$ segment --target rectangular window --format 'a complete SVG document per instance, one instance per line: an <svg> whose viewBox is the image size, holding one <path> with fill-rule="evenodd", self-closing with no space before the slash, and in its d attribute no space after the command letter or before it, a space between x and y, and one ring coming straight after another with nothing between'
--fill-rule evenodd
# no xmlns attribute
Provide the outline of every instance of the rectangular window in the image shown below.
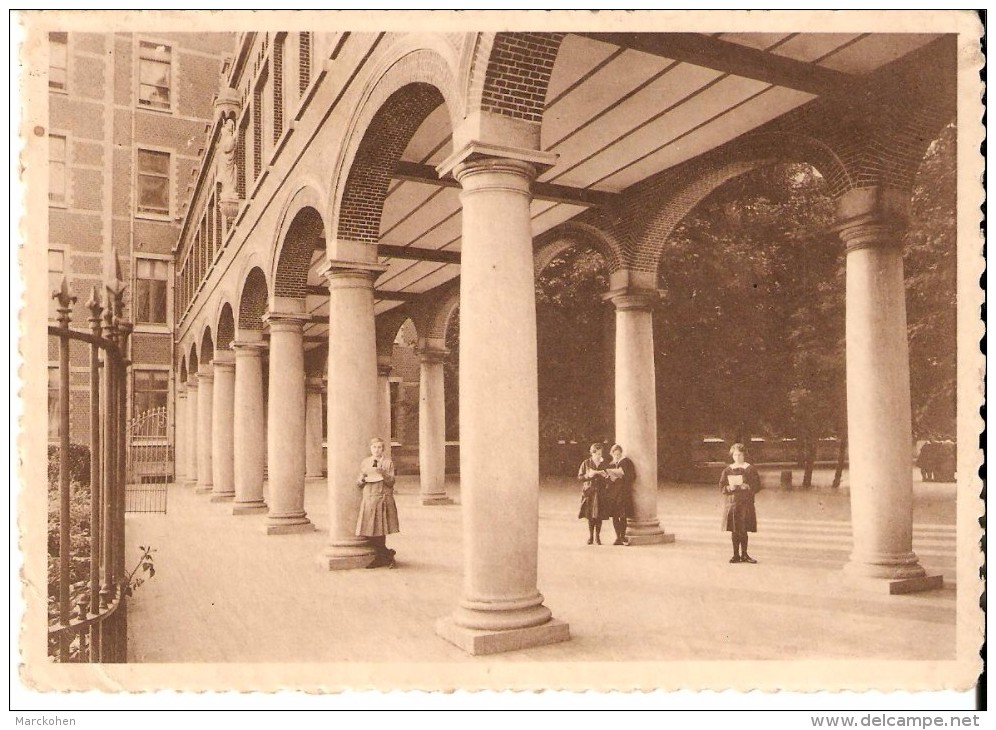
<svg viewBox="0 0 996 730"><path fill-rule="evenodd" d="M68 37L66 32L52 32L48 33L49 41L49 79L48 84L50 90L66 90L67 86L68 50Z"/></svg>
<svg viewBox="0 0 996 730"><path fill-rule="evenodd" d="M142 41L139 46L139 89L138 104L142 107L167 110L171 109L171 46Z"/></svg>
<svg viewBox="0 0 996 730"><path fill-rule="evenodd" d="M146 370L135 369L134 374L133 403L133 418L137 418L154 409L166 407L168 402L168 395L169 375L168 371Z"/></svg>
<svg viewBox="0 0 996 730"><path fill-rule="evenodd" d="M49 298L49 319L54 320L58 318L58 305L57 301L51 298L52 293L60 289L65 271L65 252L57 249L48 249L48 290L47 294Z"/></svg>
<svg viewBox="0 0 996 730"><path fill-rule="evenodd" d="M167 324L167 298L168 262L164 260L143 259L139 258L136 262L136 278L134 291L135 297L134 306L136 323Z"/></svg>
<svg viewBox="0 0 996 730"><path fill-rule="evenodd" d="M137 212L168 215L170 211L170 153L138 149Z"/></svg>
<svg viewBox="0 0 996 730"><path fill-rule="evenodd" d="M49 135L49 203L61 205L66 203L66 174L67 140L65 136Z"/></svg>
<svg viewBox="0 0 996 730"><path fill-rule="evenodd" d="M61 434L60 425L60 409L59 405L60 391L59 367L48 367L48 440L58 440Z"/></svg>

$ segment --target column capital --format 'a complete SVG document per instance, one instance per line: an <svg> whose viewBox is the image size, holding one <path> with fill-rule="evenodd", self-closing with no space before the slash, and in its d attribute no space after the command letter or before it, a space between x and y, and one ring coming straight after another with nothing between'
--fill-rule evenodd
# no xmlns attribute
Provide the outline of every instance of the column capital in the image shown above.
<svg viewBox="0 0 996 730"><path fill-rule="evenodd" d="M233 353L216 353L212 363L213 365L214 372L225 371L233 372L235 366Z"/></svg>
<svg viewBox="0 0 996 730"><path fill-rule="evenodd" d="M197 377L198 376L194 373L189 374L186 382L186 386L188 393L192 390L196 390L198 385Z"/></svg>
<svg viewBox="0 0 996 730"><path fill-rule="evenodd" d="M899 248L902 244L902 234L908 223L909 216L910 196L908 192L900 189L881 187L870 187L853 189L841 195L837 202L837 223L834 227L843 241L847 252L868 248Z"/></svg>
<svg viewBox="0 0 996 730"><path fill-rule="evenodd" d="M449 350L444 347L440 347L428 345L423 345L418 348L417 353L421 363L430 364L436 364L444 362Z"/></svg>
<svg viewBox="0 0 996 730"><path fill-rule="evenodd" d="M320 273L328 282L330 289L334 287L338 288L371 287L378 276L387 270L388 266L375 262L368 262L348 260L330 259Z"/></svg>
<svg viewBox="0 0 996 730"><path fill-rule="evenodd" d="M186 386L183 382L176 384L175 392L177 398L186 398L187 392Z"/></svg>
<svg viewBox="0 0 996 730"><path fill-rule="evenodd" d="M236 357L240 355L252 355L259 356L268 349L268 345L265 341L259 340L252 341L234 341L231 345Z"/></svg>
<svg viewBox="0 0 996 730"><path fill-rule="evenodd" d="M309 314L297 312L267 312L262 319L269 327L271 331L284 331L295 330L300 331L306 323L310 322L311 318Z"/></svg>
<svg viewBox="0 0 996 730"><path fill-rule="evenodd" d="M198 372L198 381L206 384L213 384L214 372L212 363L208 363L201 366Z"/></svg>
<svg viewBox="0 0 996 730"><path fill-rule="evenodd" d="M305 383L307 392L319 394L325 391L325 380L320 377L307 377Z"/></svg>
<svg viewBox="0 0 996 730"><path fill-rule="evenodd" d="M486 170L516 172L532 179L553 166L559 157L556 153L546 152L539 150L505 146L474 140L470 140L435 168L441 178L450 175L460 181L464 174L473 170Z"/></svg>
<svg viewBox="0 0 996 730"><path fill-rule="evenodd" d="M617 311L638 310L650 311L655 303L661 298L661 292L656 289L626 287L612 290L603 295L603 300L612 302Z"/></svg>

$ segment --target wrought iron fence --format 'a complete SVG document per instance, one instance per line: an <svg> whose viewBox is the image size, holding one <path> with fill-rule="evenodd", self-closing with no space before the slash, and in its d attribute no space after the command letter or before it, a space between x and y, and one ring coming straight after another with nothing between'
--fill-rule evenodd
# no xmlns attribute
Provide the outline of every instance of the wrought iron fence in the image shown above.
<svg viewBox="0 0 996 730"><path fill-rule="evenodd" d="M50 535L58 526L58 539L50 538L49 557L48 645L50 658L59 662L125 662L127 658L127 633L124 505L126 460L125 439L127 373L130 365L127 354L132 325L123 319L123 283L107 287L106 306L102 305L96 285L88 303L90 332L71 330L71 312L75 301L64 278L60 289L52 294L58 303L58 326L48 326L48 338L57 340L59 353L58 380L58 456L57 481L50 475ZM88 346L88 376L89 474L73 473L70 407L71 394L70 347L73 342Z"/></svg>
<svg viewBox="0 0 996 730"><path fill-rule="evenodd" d="M149 410L133 418L127 426L127 440L128 462L125 512L167 513L167 484L173 480L173 450L169 442L168 409L164 406Z"/></svg>

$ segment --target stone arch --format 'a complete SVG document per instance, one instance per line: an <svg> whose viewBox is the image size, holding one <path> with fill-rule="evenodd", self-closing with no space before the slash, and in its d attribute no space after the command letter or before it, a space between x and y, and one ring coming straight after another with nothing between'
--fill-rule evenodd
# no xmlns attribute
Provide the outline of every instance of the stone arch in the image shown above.
<svg viewBox="0 0 996 730"><path fill-rule="evenodd" d="M467 112L482 111L536 123L541 123L545 106L547 87L558 52L566 33L501 32L478 34L468 58L469 66L466 70L467 82Z"/></svg>
<svg viewBox="0 0 996 730"><path fill-rule="evenodd" d="M183 383L187 382L188 376L186 354L181 354L179 366L178 371L178 382Z"/></svg>
<svg viewBox="0 0 996 730"><path fill-rule="evenodd" d="M406 39L375 68L361 98L356 115L351 119L342 153L335 167L327 218L336 239L375 244L379 240L381 212L394 169L410 140L426 117L441 104L445 104L450 118L451 128L455 127L462 104L454 80L452 52L447 43L444 50L433 48L409 48L421 36L413 36Z"/></svg>
<svg viewBox="0 0 996 730"><path fill-rule="evenodd" d="M226 351L230 349L235 338L235 325L233 311L231 304L226 301L222 306L217 321L216 331L217 335L216 348L220 351Z"/></svg>
<svg viewBox="0 0 996 730"><path fill-rule="evenodd" d="M306 296L308 275L314 250L322 247L322 241L327 237L324 220L320 212L323 206L323 194L316 185L306 182L291 193L284 206L279 221L275 250L271 268L272 296L277 297L303 300Z"/></svg>
<svg viewBox="0 0 996 730"><path fill-rule="evenodd" d="M540 275L556 256L572 247L583 246L598 252L603 258L610 274L621 267L621 251L619 243L614 236L590 224L569 221L555 227L538 238L536 252L534 256L536 277Z"/></svg>
<svg viewBox="0 0 996 730"><path fill-rule="evenodd" d="M204 327L201 339L200 353L201 351L201 365L206 365L212 362L214 358L214 344L210 324Z"/></svg>
<svg viewBox="0 0 996 730"><path fill-rule="evenodd" d="M254 265L244 277L239 293L238 318L236 324L238 330L260 331L263 327L263 317L267 311L268 301L268 289L266 276L262 268Z"/></svg>

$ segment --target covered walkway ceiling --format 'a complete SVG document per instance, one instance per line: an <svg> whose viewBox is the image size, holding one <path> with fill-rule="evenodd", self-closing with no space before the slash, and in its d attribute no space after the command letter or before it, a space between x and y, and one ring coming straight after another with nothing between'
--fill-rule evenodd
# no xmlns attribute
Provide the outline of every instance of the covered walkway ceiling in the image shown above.
<svg viewBox="0 0 996 730"><path fill-rule="evenodd" d="M558 154L558 162L535 182L532 209L532 235L539 235L593 207L606 204L627 188L653 175L716 148L816 98L847 93L867 75L940 38L929 34L864 34L754 33L692 34L586 33L569 35L563 40L550 80L541 134L543 149ZM378 315L458 276L461 229L459 186L451 180L439 180L434 170L452 151L447 111L442 105L427 117L404 152L386 201L381 224L381 260L390 267L376 282ZM317 251L311 273L309 306L317 318L307 333L313 343L326 339L327 293L320 284L319 263L325 252Z"/></svg>

